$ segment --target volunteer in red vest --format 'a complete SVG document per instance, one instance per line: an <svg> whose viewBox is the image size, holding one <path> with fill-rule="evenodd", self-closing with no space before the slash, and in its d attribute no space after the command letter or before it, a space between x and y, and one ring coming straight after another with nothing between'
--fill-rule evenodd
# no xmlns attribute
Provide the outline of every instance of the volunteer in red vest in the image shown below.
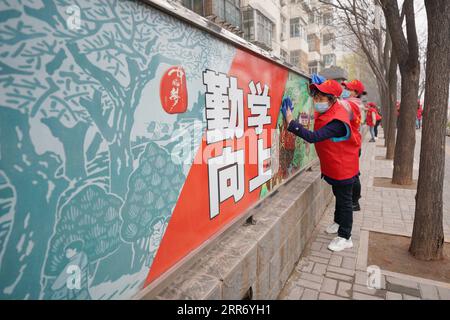
<svg viewBox="0 0 450 320"><path fill-rule="evenodd" d="M369 142L375 142L375 133L374 129L376 122L377 115L377 111L375 103L371 102L370 102L366 104L367 110L366 123L369 127L369 129L371 136L371 140L370 138Z"/></svg>
<svg viewBox="0 0 450 320"><path fill-rule="evenodd" d="M396 104L396 114L397 118L396 123L396 128L400 127L399 126L399 122L400 110L400 101L397 101Z"/></svg>
<svg viewBox="0 0 450 320"><path fill-rule="evenodd" d="M416 119L416 129L420 129L421 127L422 119L422 115L423 111L422 106L420 102L420 100L418 100L417 116Z"/></svg>
<svg viewBox="0 0 450 320"><path fill-rule="evenodd" d="M381 123L382 118L380 109L377 105L376 108L376 122L374 128L375 140L377 140L378 136L378 128Z"/></svg>
<svg viewBox="0 0 450 320"><path fill-rule="evenodd" d="M361 100L361 96L366 94L364 86L361 81L355 79L349 82L342 82L343 90L341 97L342 98L341 102L346 109L349 113L350 118L350 122L356 138L359 145L359 155L361 155L361 146L362 140L360 130L362 119L361 111L366 109L365 108ZM361 185L360 180L358 175L353 186L353 211L360 211L359 199L361 198Z"/></svg>
<svg viewBox="0 0 450 320"><path fill-rule="evenodd" d="M352 192L353 184L359 172L359 146L351 125L348 113L338 100L342 92L340 84L333 80L327 80L320 84L310 84L310 91L313 98L315 111L314 118L314 131L309 131L292 118L292 103L289 98L283 99L282 112L288 124L288 130L310 143L315 143L316 151L320 161L322 176L331 186L336 199L336 205L334 215L334 223L327 228L326 232L331 234L338 233L336 237L329 244L328 248L333 251L339 251L353 247L351 235L353 221L352 200Z"/></svg>

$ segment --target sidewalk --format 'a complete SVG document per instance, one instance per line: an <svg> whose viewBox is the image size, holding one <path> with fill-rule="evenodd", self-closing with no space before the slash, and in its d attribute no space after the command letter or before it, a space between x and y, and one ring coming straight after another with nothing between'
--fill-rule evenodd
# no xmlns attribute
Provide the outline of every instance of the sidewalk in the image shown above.
<svg viewBox="0 0 450 320"><path fill-rule="evenodd" d="M354 247L340 252L331 252L327 247L329 243L335 236L326 234L324 229L333 222L334 200L328 207L305 249L304 253L289 278L278 298L294 300L327 299L401 299L441 299L450 300L450 283L448 284L402 274L389 272L382 270L381 289L371 289L367 287L367 251L369 230L410 236L412 232L414 215L416 190L398 189L373 187L374 177L392 177L393 161L381 160L375 160L376 156L385 156L384 143L384 139L380 139L375 143L369 143L367 135L364 140L361 161L361 178L362 188L361 211L354 213L354 219L352 235ZM446 240L450 239L450 199L444 197L444 231ZM417 179L419 162L420 146L420 133L418 130L416 138L416 147L414 169L414 179ZM444 188L448 188L447 180ZM383 137L382 130L379 135Z"/></svg>

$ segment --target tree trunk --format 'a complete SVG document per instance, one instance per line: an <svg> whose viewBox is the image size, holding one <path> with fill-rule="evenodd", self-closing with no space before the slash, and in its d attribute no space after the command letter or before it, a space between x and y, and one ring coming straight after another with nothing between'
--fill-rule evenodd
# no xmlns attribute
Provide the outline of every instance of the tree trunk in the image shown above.
<svg viewBox="0 0 450 320"><path fill-rule="evenodd" d="M426 73L425 105L423 119L420 165L414 224L410 253L419 260L437 260L443 258L443 245L444 241L443 222L443 184L445 165L445 138L447 118L447 105L449 93L450 63L449 53L450 49L450 2L446 0L425 0L428 24L428 39Z"/></svg>
<svg viewBox="0 0 450 320"><path fill-rule="evenodd" d="M385 113L386 115L388 108L387 110L388 100L389 102L388 96L389 88L386 89L388 90L384 89L382 90L381 103L381 111L383 116L382 121L382 125L384 130L384 134L385 144L386 142L386 138L387 132L385 128L387 127L386 119L385 118Z"/></svg>
<svg viewBox="0 0 450 320"><path fill-rule="evenodd" d="M15 190L14 219L8 236L5 240L5 248L0 267L0 299L39 299L41 292L41 274L46 255L48 242L53 231L58 198L67 185L67 181L62 178L55 178L54 173L61 164L52 154L47 153L40 155L36 153L30 136L30 129L27 115L13 109L0 107L0 155L5 153L6 157L0 157L0 166L10 181Z"/></svg>
<svg viewBox="0 0 450 320"><path fill-rule="evenodd" d="M419 69L406 66L401 69L402 78L401 81L402 89L401 94L400 117L397 139L395 147L394 166L392 181L393 184L405 185L412 184L413 180L413 174L414 152L416 140L415 136L416 132L415 126L417 98L419 74Z"/></svg>
<svg viewBox="0 0 450 320"><path fill-rule="evenodd" d="M390 160L394 159L395 144L396 138L396 122L397 118L396 113L397 89L397 67L398 65L395 53L392 49L391 58L388 75L389 93L389 101L387 113L388 117L387 134L385 134L386 150L386 159Z"/></svg>
<svg viewBox="0 0 450 320"><path fill-rule="evenodd" d="M125 196L128 189L128 179L133 169L133 158L130 143L130 137L131 129L126 129L123 131L118 133L114 143L109 145L110 159L110 192L115 194L125 200Z"/></svg>
<svg viewBox="0 0 450 320"><path fill-rule="evenodd" d="M81 179L86 177L84 142L87 130L89 129L89 124L80 120L72 127L67 127L62 124L58 118L54 117L44 118L40 121L45 124L50 130L53 136L59 140L63 146L65 155L65 175L70 179Z"/></svg>
<svg viewBox="0 0 450 320"><path fill-rule="evenodd" d="M385 15L387 25L392 42L393 52L394 50L400 68L401 78L401 97L400 118L395 149L393 174L392 183L396 184L405 185L412 184L415 141L415 125L418 87L420 69L418 47L418 41L415 23L414 0L405 0L403 3L403 9L406 19L406 28L407 40L405 37L402 26L402 17L400 17L397 1L381 0L383 11Z"/></svg>

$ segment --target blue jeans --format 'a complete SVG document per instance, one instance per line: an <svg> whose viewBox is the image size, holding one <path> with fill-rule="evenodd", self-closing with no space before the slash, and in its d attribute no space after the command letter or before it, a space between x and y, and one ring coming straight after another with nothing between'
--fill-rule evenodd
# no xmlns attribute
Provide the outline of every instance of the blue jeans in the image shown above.
<svg viewBox="0 0 450 320"><path fill-rule="evenodd" d="M371 139L374 140L375 138L375 130L373 126L369 126L369 130L371 135Z"/></svg>

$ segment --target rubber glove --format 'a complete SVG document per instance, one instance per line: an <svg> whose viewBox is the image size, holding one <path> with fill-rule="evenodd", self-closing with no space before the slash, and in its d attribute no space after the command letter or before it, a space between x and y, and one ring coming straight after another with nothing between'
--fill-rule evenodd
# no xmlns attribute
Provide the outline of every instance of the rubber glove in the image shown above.
<svg viewBox="0 0 450 320"><path fill-rule="evenodd" d="M291 99L289 97L285 97L287 98L284 98L282 104L281 111L285 119L286 119L287 116L286 115L288 108L291 112L293 111L293 107Z"/></svg>
<svg viewBox="0 0 450 320"><path fill-rule="evenodd" d="M321 76L318 74L312 74L311 79L311 83L314 84L322 84L326 79L322 76Z"/></svg>

